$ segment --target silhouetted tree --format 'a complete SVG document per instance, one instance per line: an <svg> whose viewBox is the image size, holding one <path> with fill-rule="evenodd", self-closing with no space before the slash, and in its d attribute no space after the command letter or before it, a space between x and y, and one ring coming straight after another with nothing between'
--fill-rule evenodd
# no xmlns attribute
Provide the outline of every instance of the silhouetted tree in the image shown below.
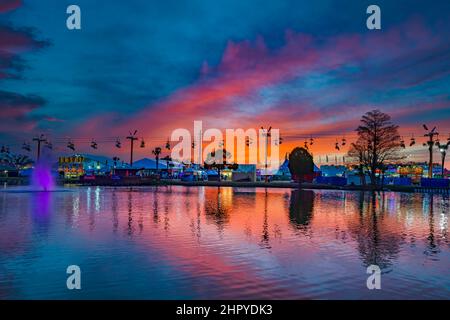
<svg viewBox="0 0 450 320"><path fill-rule="evenodd" d="M400 137L398 131L398 126L393 124L389 115L377 110L373 110L365 114L361 119L361 123L356 130L358 137L357 141L351 145L348 155L358 161L361 169L364 167L368 170L372 186L377 184L376 173L377 170L382 171L387 162L404 158L398 154L401 148Z"/></svg>
<svg viewBox="0 0 450 320"><path fill-rule="evenodd" d="M19 170L31 165L35 162L26 155L7 153L0 158L0 162L4 164L6 164L15 168Z"/></svg>
<svg viewBox="0 0 450 320"><path fill-rule="evenodd" d="M309 225L311 219L313 214L314 199L315 197L314 192L309 190L297 190L299 189L291 191L289 207L289 220L295 227L300 229L304 228Z"/></svg>
<svg viewBox="0 0 450 320"><path fill-rule="evenodd" d="M205 159L204 167L207 169L216 169L218 172L219 178L219 182L221 179L221 171L225 169L230 169L235 170L238 168L238 164L234 163L230 163L229 160L231 157L231 153L222 148L223 149L215 150L209 154L208 155L206 161Z"/></svg>
<svg viewBox="0 0 450 320"><path fill-rule="evenodd" d="M160 147L156 147L152 152L155 156L156 160L156 169L158 172L159 166L159 155L161 154L162 150Z"/></svg>
<svg viewBox="0 0 450 320"><path fill-rule="evenodd" d="M352 217L349 221L348 230L357 243L356 247L359 253L359 256L365 266L374 265L378 265L382 270L391 268L392 264L397 260L401 248L405 241L405 236L401 233L389 227L389 223L384 216L387 214L383 199L378 199L377 193L373 192L369 193L366 192L356 193L356 200L359 204L357 209Z"/></svg>
<svg viewBox="0 0 450 320"><path fill-rule="evenodd" d="M289 169L292 176L298 179L302 179L305 175L314 173L314 165L312 156L305 148L301 147L296 147L289 155Z"/></svg>

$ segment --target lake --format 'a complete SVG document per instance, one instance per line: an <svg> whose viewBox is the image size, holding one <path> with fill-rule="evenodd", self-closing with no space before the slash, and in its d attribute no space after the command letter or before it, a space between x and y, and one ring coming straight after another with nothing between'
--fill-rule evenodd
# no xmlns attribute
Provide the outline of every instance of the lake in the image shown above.
<svg viewBox="0 0 450 320"><path fill-rule="evenodd" d="M348 191L213 187L160 186L124 188L102 187L70 187L52 192L30 192L16 188L5 188L0 193L0 299L421 299L450 299L450 247L448 224L450 208L448 195L400 193L377 193ZM366 285L368 265L378 265L381 270L381 290L369 290ZM78 265L81 270L81 290L67 290L68 265Z"/></svg>

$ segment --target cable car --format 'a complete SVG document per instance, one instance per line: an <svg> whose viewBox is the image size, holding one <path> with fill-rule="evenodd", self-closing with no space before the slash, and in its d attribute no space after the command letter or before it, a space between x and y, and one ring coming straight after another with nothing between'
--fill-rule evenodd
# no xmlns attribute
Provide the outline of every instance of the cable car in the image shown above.
<svg viewBox="0 0 450 320"><path fill-rule="evenodd" d="M145 148L145 143L144 139L142 139L140 144L140 148Z"/></svg>
<svg viewBox="0 0 450 320"><path fill-rule="evenodd" d="M342 141L341 145L344 146L346 145L346 140L344 136L342 139Z"/></svg>
<svg viewBox="0 0 450 320"><path fill-rule="evenodd" d="M168 138L165 146L165 148L168 150L172 149L171 148L169 139Z"/></svg>
<svg viewBox="0 0 450 320"><path fill-rule="evenodd" d="M339 143L336 139L335 145L335 149L339 151L340 150Z"/></svg>
<svg viewBox="0 0 450 320"><path fill-rule="evenodd" d="M51 150L52 149L53 149L52 143L50 141L46 141L45 143L45 147L46 147Z"/></svg>
<svg viewBox="0 0 450 320"><path fill-rule="evenodd" d="M98 148L98 145L95 140L92 140L91 144L91 148L96 149Z"/></svg>
<svg viewBox="0 0 450 320"><path fill-rule="evenodd" d="M405 143L403 139L404 138L401 138L400 145L402 148L406 148Z"/></svg>
<svg viewBox="0 0 450 320"><path fill-rule="evenodd" d="M67 147L73 151L75 150L75 146L73 142L70 140L69 140L67 144Z"/></svg>
<svg viewBox="0 0 450 320"><path fill-rule="evenodd" d="M117 138L115 144L115 145L117 148L121 148L121 143L119 139L120 138Z"/></svg>
<svg viewBox="0 0 450 320"><path fill-rule="evenodd" d="M414 136L412 136L410 142L409 146L411 147L411 146L415 145L416 142Z"/></svg>

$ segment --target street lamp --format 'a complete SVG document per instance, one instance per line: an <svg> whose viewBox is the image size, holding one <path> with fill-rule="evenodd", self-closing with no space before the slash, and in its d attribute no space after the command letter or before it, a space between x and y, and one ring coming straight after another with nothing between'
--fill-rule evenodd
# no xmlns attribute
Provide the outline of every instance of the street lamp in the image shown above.
<svg viewBox="0 0 450 320"><path fill-rule="evenodd" d="M117 162L121 159L120 158L116 156L112 158L113 162L113 175L115 175L115 171L117 166Z"/></svg>
<svg viewBox="0 0 450 320"><path fill-rule="evenodd" d="M131 134L125 138L129 140L130 140L131 145L130 152L130 167L132 167L133 163L133 157L134 141L138 140L139 139L135 136L137 132L137 130L135 130L134 133L128 132Z"/></svg>
<svg viewBox="0 0 450 320"><path fill-rule="evenodd" d="M423 136L428 137L428 142L424 143L424 147L428 145L429 155L428 178L432 178L433 170L433 147L435 143L434 137L439 135L438 131L437 133L436 131L436 127L435 127L431 130L429 130L427 126L423 123L423 128L428 132Z"/></svg>
<svg viewBox="0 0 450 320"><path fill-rule="evenodd" d="M450 145L450 141L449 141L445 144L440 144L440 142L436 142L436 146L437 146L441 154L441 159L442 163L441 174L443 179L444 177L444 168L446 153Z"/></svg>
<svg viewBox="0 0 450 320"><path fill-rule="evenodd" d="M41 144L42 143L48 141L42 133L41 135L32 139L35 142L37 142L37 160L38 162L40 158Z"/></svg>
<svg viewBox="0 0 450 320"><path fill-rule="evenodd" d="M261 129L265 138L265 182L268 182L268 177L267 173L268 165L268 140L270 136L271 138L271 131L272 127L270 126L268 129L264 129L262 126Z"/></svg>

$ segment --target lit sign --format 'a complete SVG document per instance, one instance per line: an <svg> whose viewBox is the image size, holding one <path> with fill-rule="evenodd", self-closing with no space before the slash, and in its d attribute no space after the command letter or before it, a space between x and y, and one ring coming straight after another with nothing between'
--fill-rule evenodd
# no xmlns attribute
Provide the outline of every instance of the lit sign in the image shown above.
<svg viewBox="0 0 450 320"><path fill-rule="evenodd" d="M59 160L58 160L60 164L69 163L83 163L84 161L84 157L80 156L74 156L70 157L59 157Z"/></svg>

